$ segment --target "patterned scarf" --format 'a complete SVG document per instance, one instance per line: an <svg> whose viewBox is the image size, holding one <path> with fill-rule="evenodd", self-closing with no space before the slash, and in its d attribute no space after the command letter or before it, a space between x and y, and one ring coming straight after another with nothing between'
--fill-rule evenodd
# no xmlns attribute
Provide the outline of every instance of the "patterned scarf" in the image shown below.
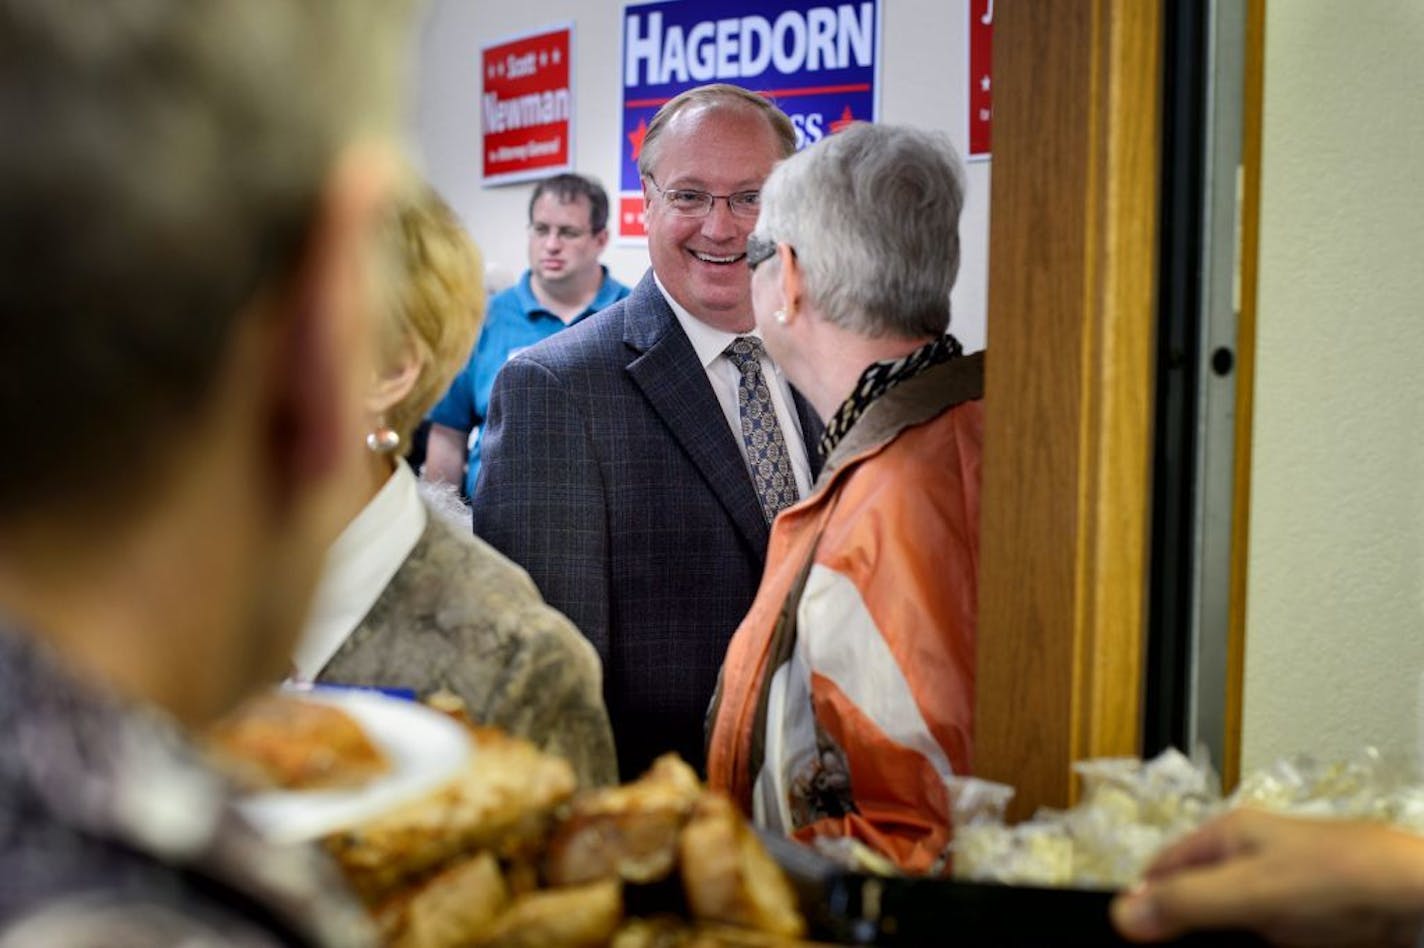
<svg viewBox="0 0 1424 948"><path fill-rule="evenodd" d="M920 374L931 367L963 355L962 346L952 334L945 334L899 359L873 363L865 369L850 396L845 400L827 425L819 443L821 458L827 458L872 403L899 384Z"/></svg>

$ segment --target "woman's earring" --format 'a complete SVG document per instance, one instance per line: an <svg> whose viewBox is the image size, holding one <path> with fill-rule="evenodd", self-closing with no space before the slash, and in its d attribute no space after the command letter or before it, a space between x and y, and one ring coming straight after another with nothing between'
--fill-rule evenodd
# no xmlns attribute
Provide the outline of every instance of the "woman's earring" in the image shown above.
<svg viewBox="0 0 1424 948"><path fill-rule="evenodd" d="M392 454L401 446L401 435L382 421L376 429L367 433L366 438L366 446L372 453L381 454Z"/></svg>
<svg viewBox="0 0 1424 948"><path fill-rule="evenodd" d="M781 309L777 309L773 314L774 320L780 325L786 325L788 317L785 308Z"/></svg>

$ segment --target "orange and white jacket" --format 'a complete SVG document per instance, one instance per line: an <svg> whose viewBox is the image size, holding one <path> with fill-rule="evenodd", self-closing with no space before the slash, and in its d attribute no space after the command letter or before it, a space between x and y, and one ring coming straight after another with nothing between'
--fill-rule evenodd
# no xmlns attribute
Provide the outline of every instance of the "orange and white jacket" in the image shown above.
<svg viewBox="0 0 1424 948"><path fill-rule="evenodd" d="M806 840L815 836L852 837L913 873L942 871L952 833L950 780L969 774L972 750L982 412L983 353L950 360L898 385L871 404L833 450L811 495L778 517L771 536L767 567L755 602L729 646L710 723L708 782L730 793L760 826Z"/></svg>

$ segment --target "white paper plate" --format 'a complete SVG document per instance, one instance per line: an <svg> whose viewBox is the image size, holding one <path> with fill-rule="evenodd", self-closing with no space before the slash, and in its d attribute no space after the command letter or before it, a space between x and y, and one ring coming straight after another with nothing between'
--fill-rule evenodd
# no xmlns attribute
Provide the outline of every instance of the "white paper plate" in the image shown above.
<svg viewBox="0 0 1424 948"><path fill-rule="evenodd" d="M361 725L374 745L383 752L390 764L390 771L355 789L269 792L247 796L237 801L237 808L264 835L275 842L287 843L311 840L357 824L430 791L453 776L467 761L473 749L466 731L452 719L425 706L370 691L319 688L301 691L300 698L332 705L346 711Z"/></svg>

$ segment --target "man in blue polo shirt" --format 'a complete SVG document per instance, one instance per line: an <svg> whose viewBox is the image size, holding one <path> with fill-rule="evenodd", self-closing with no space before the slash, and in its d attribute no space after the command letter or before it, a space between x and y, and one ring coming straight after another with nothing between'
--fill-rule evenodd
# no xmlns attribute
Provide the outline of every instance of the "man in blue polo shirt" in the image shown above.
<svg viewBox="0 0 1424 948"><path fill-rule="evenodd" d="M529 267L515 286L491 298L482 332L468 363L430 414L431 426L424 471L426 479L463 485L466 496L472 496L480 462L480 438L469 434L483 424L495 375L511 356L628 295L630 289L612 278L598 260L608 241L608 198L602 186L577 174L560 174L540 182L532 194L529 210Z"/></svg>

